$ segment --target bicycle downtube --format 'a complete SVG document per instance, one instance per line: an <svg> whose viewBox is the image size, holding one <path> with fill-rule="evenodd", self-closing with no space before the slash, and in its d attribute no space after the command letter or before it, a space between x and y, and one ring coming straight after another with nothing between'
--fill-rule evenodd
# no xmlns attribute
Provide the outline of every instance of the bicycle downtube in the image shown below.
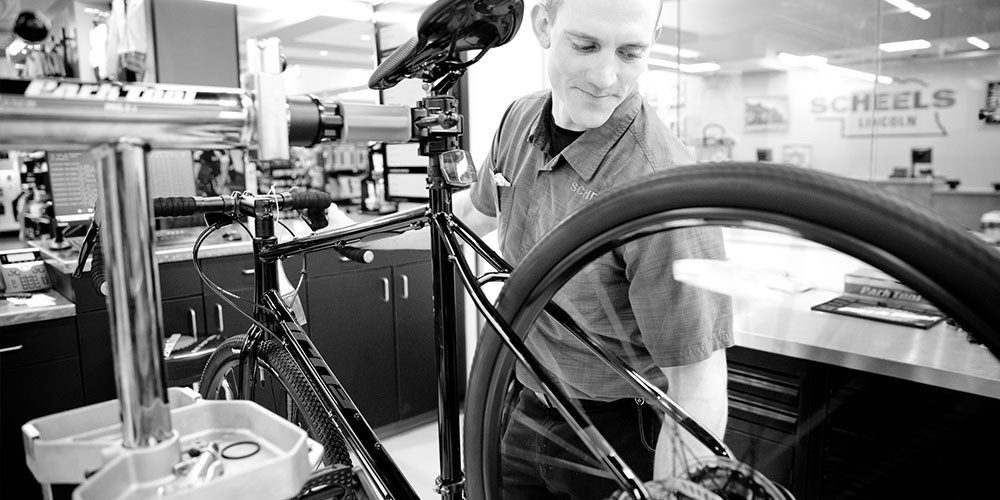
<svg viewBox="0 0 1000 500"><path fill-rule="evenodd" d="M265 291L262 298L263 304L277 316L275 333L287 338L281 339L289 353L302 370L326 407L326 402L333 402L335 406L324 408L328 415L335 420L366 471L370 473L373 486L378 489L379 498L415 499L419 498L398 467L388 454L376 435L311 340L297 323L275 289Z"/></svg>

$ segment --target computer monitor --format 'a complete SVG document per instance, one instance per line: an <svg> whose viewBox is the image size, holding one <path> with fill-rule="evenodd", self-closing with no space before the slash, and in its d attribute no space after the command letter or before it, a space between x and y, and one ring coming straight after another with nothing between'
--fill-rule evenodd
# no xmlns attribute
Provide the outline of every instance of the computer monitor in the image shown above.
<svg viewBox="0 0 1000 500"><path fill-rule="evenodd" d="M49 189L53 204L52 208L57 221L62 222L72 222L87 221L93 218L94 210L98 197L97 161L90 151L59 151L47 153ZM150 197L181 196L195 196L194 174L190 150L159 150L150 153L147 161L150 191Z"/></svg>
<svg viewBox="0 0 1000 500"><path fill-rule="evenodd" d="M407 201L421 202L429 200L429 192L427 186L427 158L417 154L417 144L413 143L406 144L385 144L385 166L383 171L385 186L386 199L390 201Z"/></svg>

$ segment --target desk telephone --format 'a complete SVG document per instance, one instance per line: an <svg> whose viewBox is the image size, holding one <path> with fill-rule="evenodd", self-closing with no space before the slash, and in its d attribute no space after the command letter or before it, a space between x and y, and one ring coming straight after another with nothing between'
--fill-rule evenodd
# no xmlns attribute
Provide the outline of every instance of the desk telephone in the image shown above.
<svg viewBox="0 0 1000 500"><path fill-rule="evenodd" d="M19 250L14 252L0 253L0 291L8 294L39 291L51 288L51 284L45 264L42 260L40 253L36 250Z"/></svg>

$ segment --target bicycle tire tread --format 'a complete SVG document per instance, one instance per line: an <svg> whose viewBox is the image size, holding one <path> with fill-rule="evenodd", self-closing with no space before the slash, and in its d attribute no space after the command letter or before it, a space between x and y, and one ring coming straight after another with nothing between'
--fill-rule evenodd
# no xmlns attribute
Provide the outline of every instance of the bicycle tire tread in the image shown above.
<svg viewBox="0 0 1000 500"><path fill-rule="evenodd" d="M280 379L307 420L311 431L316 435L310 436L324 446L324 458L328 464L352 465L346 442L336 423L329 419L319 398L289 353L279 343L269 340L262 340L258 349L259 361L266 365ZM217 349L208 362L203 373L200 391L204 399L212 399L215 389L209 382L215 380L218 372L238 363L239 354L244 345L245 335L238 335L225 340Z"/></svg>

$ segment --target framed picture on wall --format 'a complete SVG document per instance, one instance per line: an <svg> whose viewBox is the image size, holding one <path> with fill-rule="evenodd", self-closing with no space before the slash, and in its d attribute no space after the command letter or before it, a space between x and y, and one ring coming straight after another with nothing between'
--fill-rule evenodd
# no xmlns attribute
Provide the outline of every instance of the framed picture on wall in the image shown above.
<svg viewBox="0 0 1000 500"><path fill-rule="evenodd" d="M787 96L760 96L758 97L747 97L745 101L745 130L749 132L787 130L789 121L789 105Z"/></svg>
<svg viewBox="0 0 1000 500"><path fill-rule="evenodd" d="M789 144L782 147L782 155L781 162L787 164L793 165L805 168L812 168L812 146L808 144Z"/></svg>

